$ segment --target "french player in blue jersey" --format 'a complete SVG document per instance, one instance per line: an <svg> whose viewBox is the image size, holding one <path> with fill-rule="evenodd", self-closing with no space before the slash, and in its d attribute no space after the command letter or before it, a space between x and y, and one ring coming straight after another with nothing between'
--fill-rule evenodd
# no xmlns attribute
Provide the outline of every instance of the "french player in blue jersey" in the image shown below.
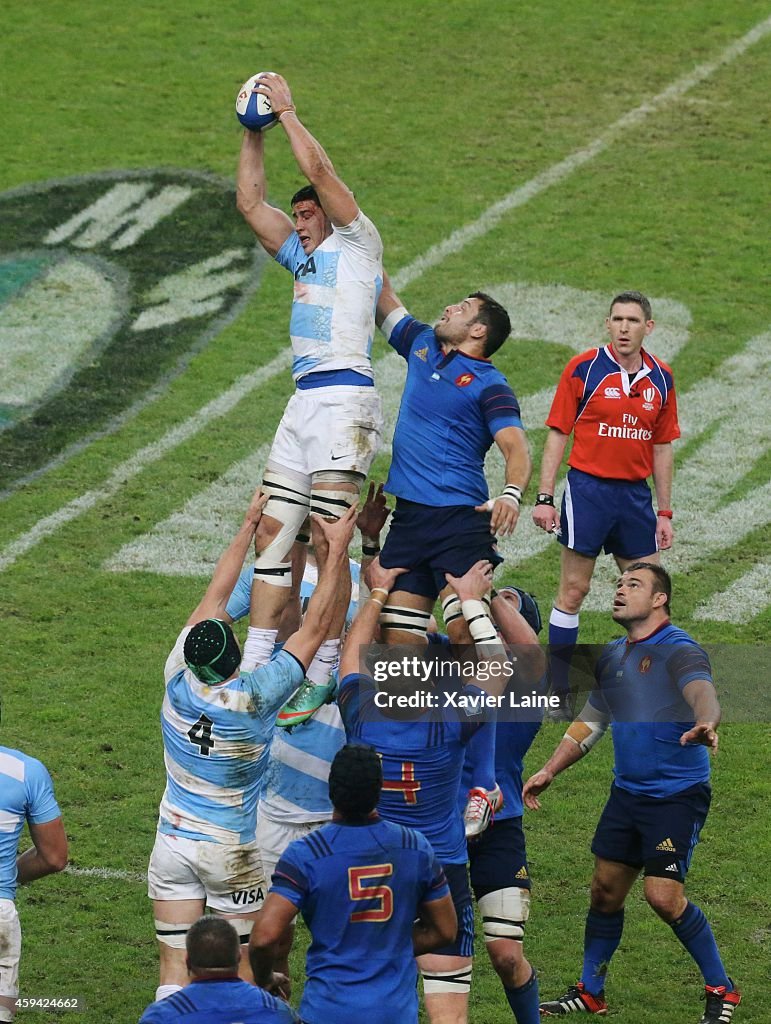
<svg viewBox="0 0 771 1024"><path fill-rule="evenodd" d="M9 1022L13 1020L19 991L18 985L21 948L21 929L14 901L18 884L25 884L49 874L61 871L67 866L68 845L60 810L56 800L50 775L42 763L18 750L0 746L0 1021ZM33 845L18 855L19 837L26 822Z"/></svg>
<svg viewBox="0 0 771 1024"><path fill-rule="evenodd" d="M438 693L434 702L428 683L428 698L418 711L409 711L407 717L384 706L383 699L406 697L424 688L406 674L377 685L378 667L371 674L363 670L360 659L375 636L383 604L404 569L383 569L376 558L370 569L371 596L360 609L348 635L342 652L338 701L349 741L374 745L382 760L384 783L378 810L385 819L416 829L430 841L447 875L458 919L458 933L454 942L420 958L426 1008L431 1021L466 1021L471 980L474 930L472 901L468 882L465 831L458 798L466 746L477 732L495 729L494 723ZM493 566L488 562L479 562L460 578L448 577L472 633L480 663L474 668L481 684L470 683L461 691L465 700L483 701L489 694L501 694L509 677L498 669L503 650L481 599L490 589ZM390 647L382 650L382 658L389 658Z"/></svg>
<svg viewBox="0 0 771 1024"><path fill-rule="evenodd" d="M523 761L541 725L543 710L508 708L504 714L499 713L491 743L482 730L468 744L464 765L461 794L471 789L471 799L466 807L467 835L469 811L476 803L489 813L488 796L475 788L475 781L486 772L494 778L502 800L491 823L467 843L471 885L481 916L487 953L502 983L504 992L517 1024L537 1024L540 1019L538 977L524 954L524 934L530 911L530 878L523 826ZM514 587L504 587L492 596L492 618L521 668L506 692L515 695L533 688L546 694L546 654L537 642L542 620L537 603L532 596ZM487 769L484 763L487 758L493 762Z"/></svg>
<svg viewBox="0 0 771 1024"><path fill-rule="evenodd" d="M511 332L507 311L490 296L477 292L446 308L433 329L410 316L397 297L386 274L377 309L377 321L392 348L407 362L407 376L394 435L392 462L385 490L397 496L396 510L381 556L382 567L406 567L410 571L401 577L381 619L387 640L394 643L425 642L425 627L438 594L449 600L456 611L455 597L445 580L445 572L460 578L478 559L498 564L502 561L495 548L495 534L509 535L517 524L520 500L530 478L531 462L518 402L504 375L490 361ZM499 496L491 501L484 475L484 457L494 442L504 456L506 485ZM461 616L446 615L451 642L468 642Z"/></svg>
<svg viewBox="0 0 771 1024"><path fill-rule="evenodd" d="M161 714L167 781L160 808L158 828L148 872L148 893L153 902L160 957L160 984L155 997L163 998L185 984L184 940L191 923L207 908L234 921L245 942L264 895L264 880L255 836L257 803L277 711L305 677L307 667L327 633L337 604L350 589L347 549L354 529L355 508L334 522L313 517L311 526L320 569L319 581L300 629L287 640L282 651L270 663L250 672L240 672L241 653L237 639L225 619L225 609L255 533L266 498L257 492L233 541L218 562L208 588L180 634L165 666L165 694Z"/></svg>
<svg viewBox="0 0 771 1024"><path fill-rule="evenodd" d="M383 820L376 810L384 778L379 757L371 747L350 744L339 751L330 769L329 790L334 809L333 821L307 837L293 842L279 861L267 899L251 933L250 952L255 980L261 985L282 987L284 979L274 973L274 963L280 958L292 920L299 909L313 937L306 960L306 979L299 1011L306 1024L361 1024L418 1024L415 957L453 939L458 924L445 875L428 841L415 830Z"/></svg>
<svg viewBox="0 0 771 1024"><path fill-rule="evenodd" d="M337 174L326 152L299 119L289 86L279 74L266 73L258 79L254 91L268 98L288 139L299 168L310 184L296 192L291 201L292 217L268 203L264 155L264 134L245 130L237 175L238 208L267 253L294 276L294 293L290 326L293 355L292 374L297 386L281 420L266 465L262 489L271 496L256 536L256 559L249 632L243 655L247 669L270 659L291 575L287 555L309 511L333 518L358 501L360 489L380 444L382 429L381 400L374 387L371 354L375 330L375 306L382 283L382 242L375 226L360 209L351 191Z"/></svg>
<svg viewBox="0 0 771 1024"><path fill-rule="evenodd" d="M698 966L705 980L706 1008L699 1024L728 1024L742 997L725 971L708 919L684 894L684 881L711 802L709 751L717 751L720 711L707 654L688 634L670 623L671 580L661 565L638 561L625 569L616 588L612 618L626 630L627 637L607 645L595 668L597 686L545 766L530 778L524 788L524 802L531 810L540 808L538 797L557 775L585 755L610 724L615 752L614 781L592 842L595 864L584 942L584 964L580 981L559 999L540 1004L543 1016L561 1016L574 1012L607 1013L604 989L606 970L622 936L625 898L642 870L645 898L657 915L667 923Z"/></svg>
<svg viewBox="0 0 771 1024"><path fill-rule="evenodd" d="M210 915L201 918L192 925L186 936L186 961L189 983L171 996L151 1004L142 1015L139 1024L301 1024L300 1018L283 1000L239 978L240 938L234 927L222 918Z"/></svg>

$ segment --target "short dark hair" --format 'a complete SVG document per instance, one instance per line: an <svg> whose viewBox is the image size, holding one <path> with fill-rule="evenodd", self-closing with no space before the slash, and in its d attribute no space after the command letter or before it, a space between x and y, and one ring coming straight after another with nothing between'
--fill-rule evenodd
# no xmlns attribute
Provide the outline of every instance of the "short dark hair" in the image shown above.
<svg viewBox="0 0 771 1024"><path fill-rule="evenodd" d="M226 919L210 913L202 917L191 926L186 937L186 947L188 966L191 972L222 971L230 971L237 972L240 960L240 937L235 928Z"/></svg>
<svg viewBox="0 0 771 1024"><path fill-rule="evenodd" d="M647 570L651 572L653 576L653 583L652 587L653 593L664 593L666 598L664 609L668 616L670 613L670 604L672 589L671 577L667 571L660 564L644 561L638 561L628 566L623 572L643 570Z"/></svg>
<svg viewBox="0 0 771 1024"><path fill-rule="evenodd" d="M639 305L644 315L644 319L647 321L652 319L652 310L650 300L642 293L638 291L630 290L621 293L614 298L610 304L609 315L612 314L613 307L617 304L624 304L633 303Z"/></svg>
<svg viewBox="0 0 771 1024"><path fill-rule="evenodd" d="M483 355L490 358L503 344L509 336L511 329L511 324L509 316L505 308L488 294L478 291L473 293L468 297L480 300L480 309L474 321L484 324L488 330Z"/></svg>
<svg viewBox="0 0 771 1024"><path fill-rule="evenodd" d="M381 761L376 751L370 746L347 744L338 751L331 765L329 779L329 795L334 808L346 818L353 819L366 818L375 808L379 800L383 782Z"/></svg>
<svg viewBox="0 0 771 1024"><path fill-rule="evenodd" d="M314 201L320 208L322 205L314 187L310 185L305 185L298 190L292 197L290 203L290 207L294 207L298 203L304 201Z"/></svg>

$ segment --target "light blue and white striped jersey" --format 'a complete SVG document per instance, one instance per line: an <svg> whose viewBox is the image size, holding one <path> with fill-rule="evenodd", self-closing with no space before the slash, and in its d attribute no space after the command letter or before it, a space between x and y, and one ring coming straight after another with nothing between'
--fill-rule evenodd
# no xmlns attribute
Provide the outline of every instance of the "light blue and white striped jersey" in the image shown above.
<svg viewBox="0 0 771 1024"><path fill-rule="evenodd" d="M277 729L271 742L269 763L265 775L257 815L265 814L275 821L297 823L331 820L332 806L329 798L328 780L331 763L339 749L345 744L345 732L337 704L333 703L321 707L307 722L290 730Z"/></svg>
<svg viewBox="0 0 771 1024"><path fill-rule="evenodd" d="M45 824L60 817L61 813L55 798L50 775L41 762L17 750L0 746L0 899L14 900L17 886L17 874L16 861L20 835L25 821L34 824Z"/></svg>
<svg viewBox="0 0 771 1024"><path fill-rule="evenodd" d="M226 606L226 612L235 622L247 616L250 609L250 595L254 572L253 566L249 565L242 570ZM300 590L300 596L303 615L307 609L308 603L318 581L318 568L314 565L306 564L304 575ZM360 564L353 560L349 560L352 584L351 600L346 615L346 628L349 628L357 610L359 595Z"/></svg>
<svg viewBox="0 0 771 1024"><path fill-rule="evenodd" d="M295 380L310 372L349 369L373 378L370 356L375 330L375 308L382 285L382 241L374 224L360 211L357 216L347 227L333 227L333 232L309 256L303 251L298 235L293 230L276 255L276 261L292 272L295 279L290 334L294 356L292 373Z"/></svg>
<svg viewBox="0 0 771 1024"><path fill-rule="evenodd" d="M303 665L288 652L282 651L270 663L224 683L212 686L200 682L184 664L184 642L191 627L184 628L165 665L166 691L161 712L167 783L161 802L158 830L165 834L232 845L247 843L255 839L257 801L278 711L304 679Z"/></svg>

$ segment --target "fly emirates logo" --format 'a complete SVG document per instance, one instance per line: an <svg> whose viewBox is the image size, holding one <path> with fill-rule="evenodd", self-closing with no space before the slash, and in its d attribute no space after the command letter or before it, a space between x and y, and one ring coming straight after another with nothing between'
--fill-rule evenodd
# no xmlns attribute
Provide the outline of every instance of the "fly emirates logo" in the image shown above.
<svg viewBox="0 0 771 1024"><path fill-rule="evenodd" d="M652 431L638 424L638 417L628 413L624 413L622 418L623 422L619 427L603 421L598 422L598 436L633 440L648 441L652 440Z"/></svg>

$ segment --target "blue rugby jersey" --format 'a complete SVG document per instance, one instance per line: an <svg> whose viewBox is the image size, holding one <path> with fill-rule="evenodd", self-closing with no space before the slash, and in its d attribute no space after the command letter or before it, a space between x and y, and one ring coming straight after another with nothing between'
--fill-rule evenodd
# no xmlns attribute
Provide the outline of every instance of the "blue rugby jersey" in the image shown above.
<svg viewBox="0 0 771 1024"><path fill-rule="evenodd" d="M607 645L595 669L598 688L588 697L591 705L610 716L615 756L614 775L617 786L632 792L655 797L666 797L708 780L710 776L709 753L702 744L680 745L680 736L695 724L693 711L681 694L685 686L696 679L713 680L708 655L686 632L667 622L651 635L635 643L622 638Z"/></svg>
<svg viewBox="0 0 771 1024"><path fill-rule="evenodd" d="M183 647L190 627L184 628L165 666L166 690L161 712L167 783L161 802L158 830L166 834L227 844L242 844L255 839L257 801L278 710L304 679L304 669L298 660L284 650L267 664L219 685L210 686L199 681L185 665Z"/></svg>
<svg viewBox="0 0 771 1024"><path fill-rule="evenodd" d="M480 505L490 496L484 474L484 460L497 432L506 427L522 427L519 404L504 375L489 361L472 357L456 350L445 355L431 327L407 315L393 329L388 342L407 362L407 376L394 435L392 460L385 490L399 498L429 506Z"/></svg>
<svg viewBox="0 0 771 1024"><path fill-rule="evenodd" d="M17 872L16 863L20 833L26 821L33 824L45 824L60 817L61 813L54 795L53 786L49 773L41 762L17 750L0 746L0 899L14 900L17 886Z"/></svg>
<svg viewBox="0 0 771 1024"><path fill-rule="evenodd" d="M476 719L470 720L458 709L433 710L416 721L395 721L380 714L374 704L377 687L369 676L352 674L345 677L340 684L338 702L349 741L371 745L381 755L384 783L378 810L385 819L416 829L427 838L443 864L466 863L466 839L458 795L466 745L483 723ZM464 693L484 695L484 691L469 685Z"/></svg>
<svg viewBox="0 0 771 1024"><path fill-rule="evenodd" d="M290 334L294 356L292 374L295 380L310 372L351 369L372 379L371 352L375 328L375 308L382 286L382 241L373 223L360 210L353 222L345 227L333 226L333 232L308 256L303 250L296 232L292 232L275 256L276 261L291 272L295 278L294 295L290 324Z"/></svg>
<svg viewBox="0 0 771 1024"><path fill-rule="evenodd" d="M414 830L375 818L364 824L331 823L289 845L276 866L271 889L297 906L312 933L312 942L306 957L306 978L299 1012L305 1021L341 1024L418 1024L418 1003L416 991L417 971L412 952L412 926L420 905L449 894L446 878L427 839Z"/></svg>
<svg viewBox="0 0 771 1024"><path fill-rule="evenodd" d="M194 979L179 991L150 1005L142 1015L139 1024L233 1024L236 1020L240 1024L301 1024L300 1019L286 1003L260 988L234 977L222 979Z"/></svg>

